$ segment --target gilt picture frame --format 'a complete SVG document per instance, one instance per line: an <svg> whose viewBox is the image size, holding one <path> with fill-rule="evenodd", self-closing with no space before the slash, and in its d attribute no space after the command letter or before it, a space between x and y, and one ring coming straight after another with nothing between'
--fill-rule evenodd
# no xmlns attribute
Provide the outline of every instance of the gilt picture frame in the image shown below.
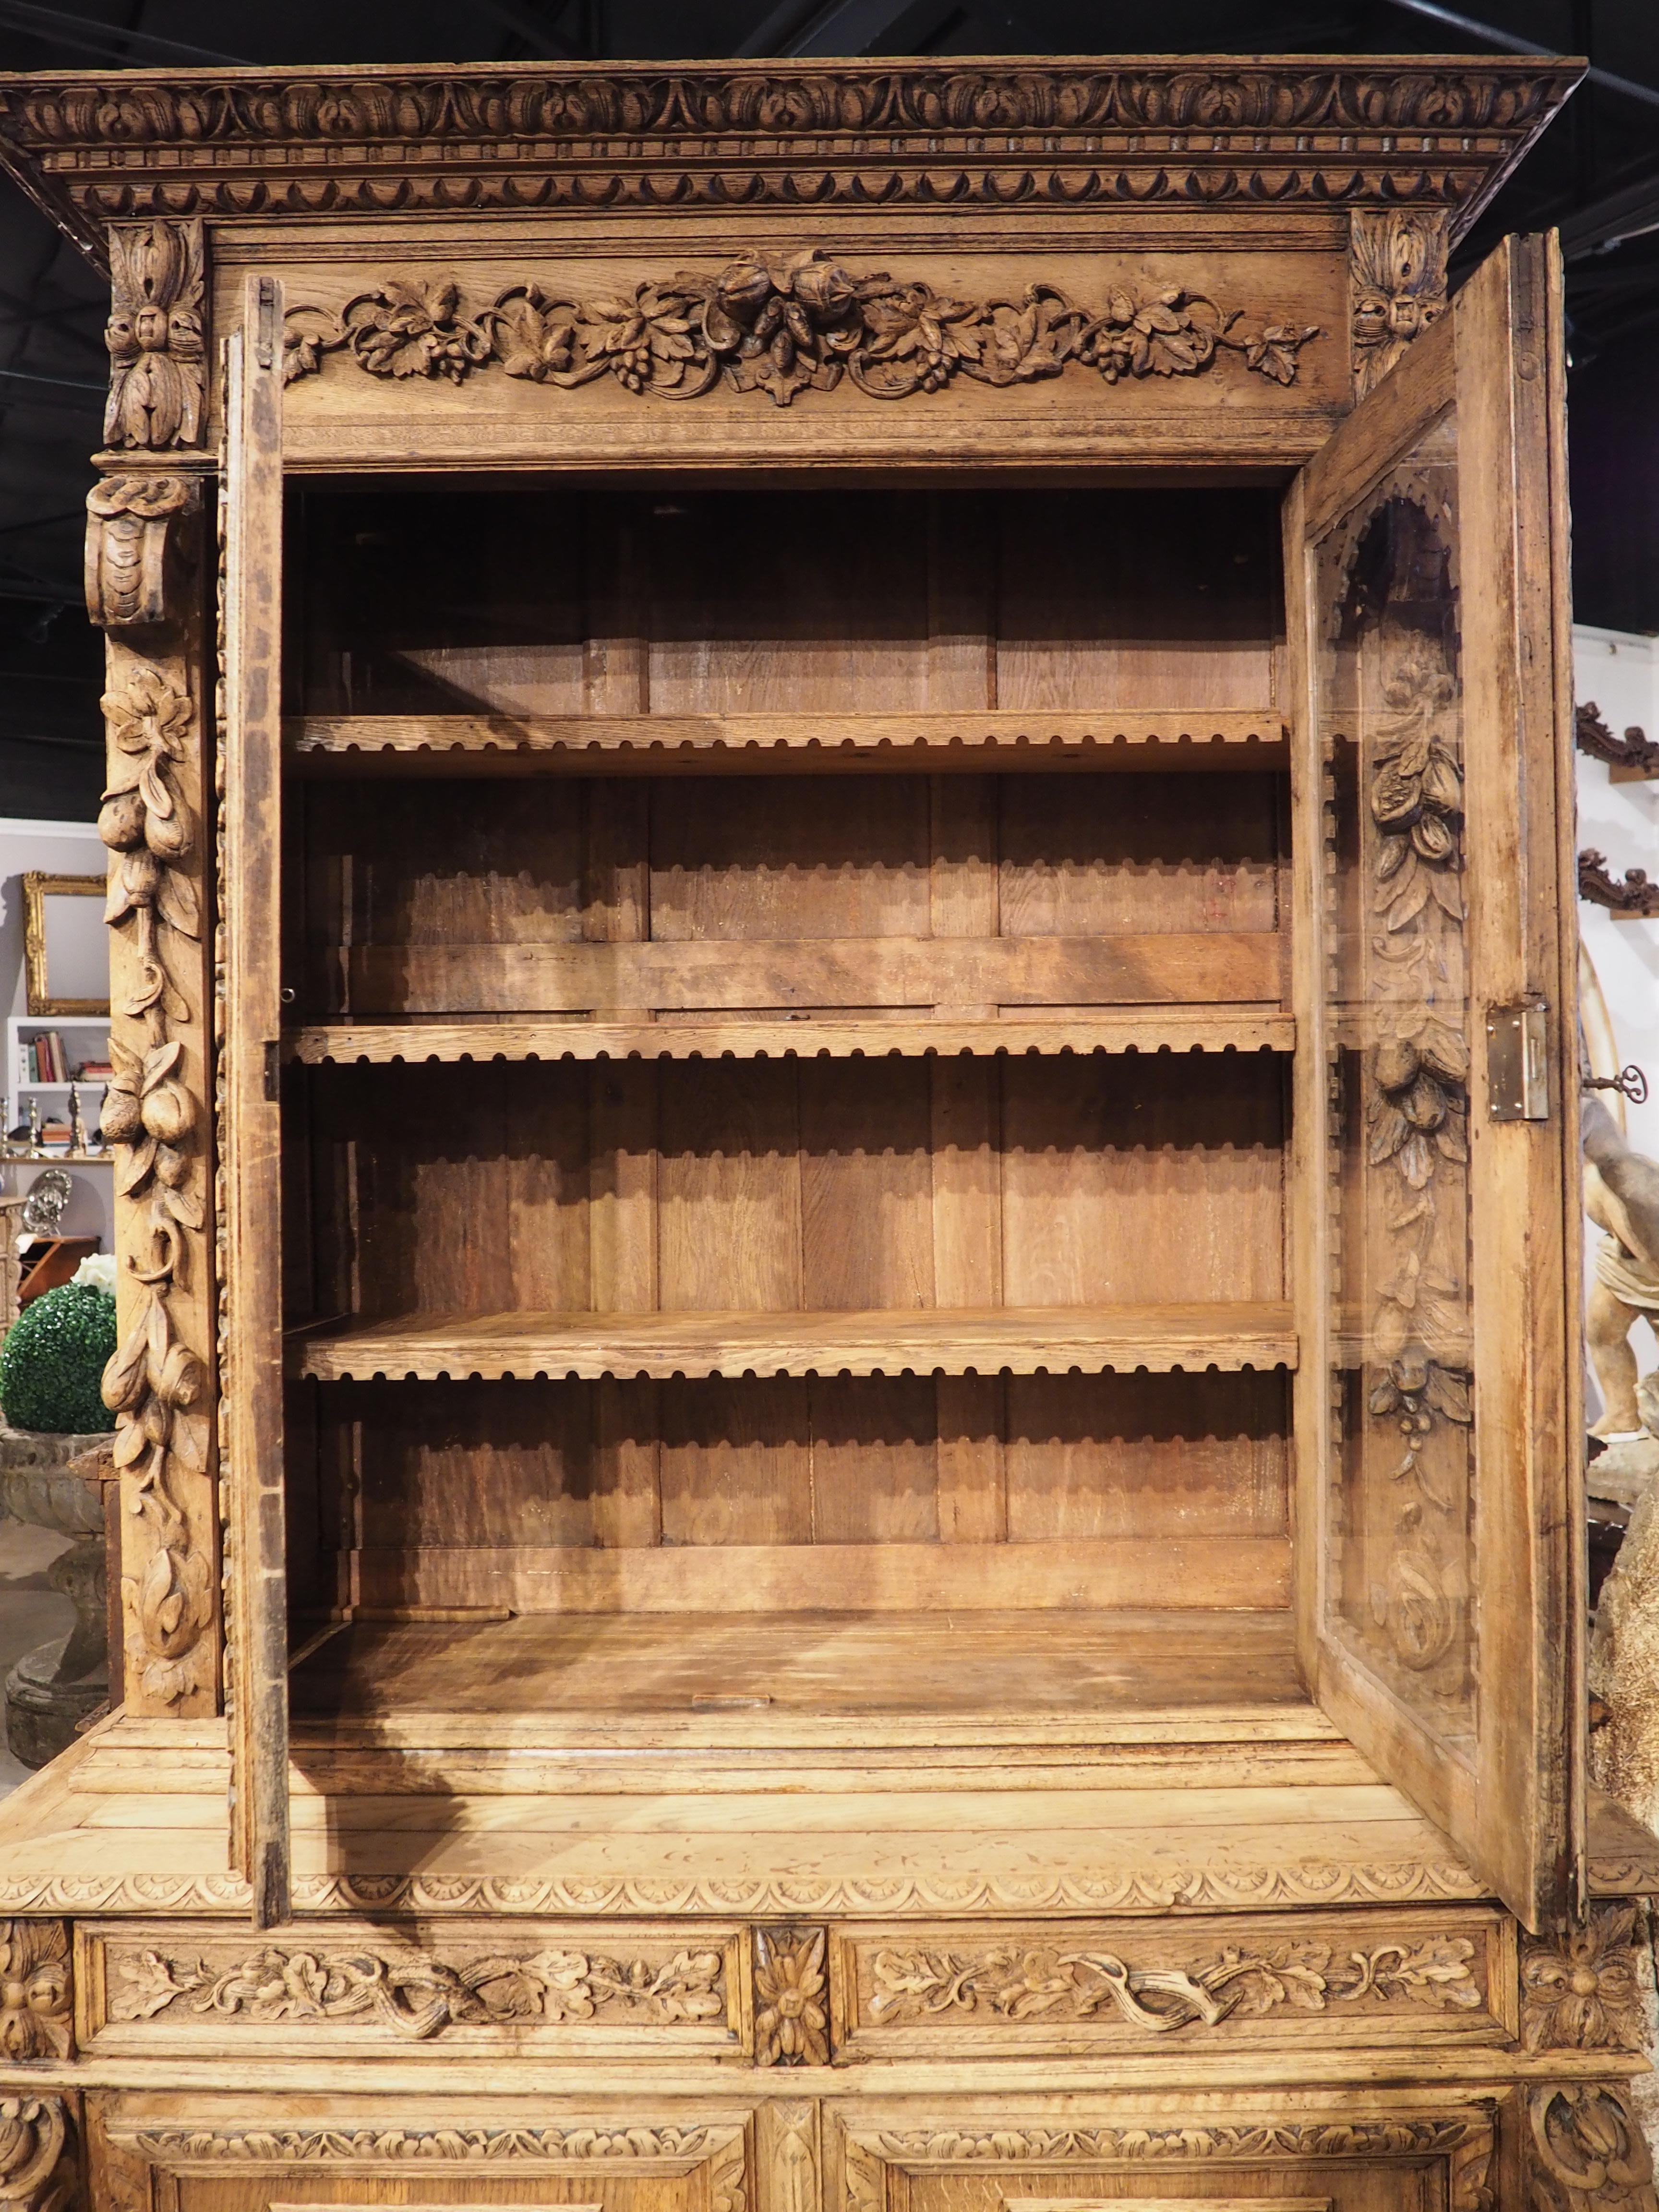
<svg viewBox="0 0 1659 2212"><path fill-rule="evenodd" d="M71 876L30 871L23 878L26 990L27 1016L107 1016L111 1011L107 984L101 997L84 988L94 980L103 945L102 906L108 888L103 876ZM82 917L78 902L98 901Z"/></svg>

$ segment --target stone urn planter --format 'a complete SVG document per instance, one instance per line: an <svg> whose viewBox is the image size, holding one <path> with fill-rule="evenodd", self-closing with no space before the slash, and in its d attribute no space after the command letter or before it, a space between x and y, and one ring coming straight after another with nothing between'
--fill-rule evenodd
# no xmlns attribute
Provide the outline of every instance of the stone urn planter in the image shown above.
<svg viewBox="0 0 1659 2212"><path fill-rule="evenodd" d="M75 1607L75 1623L68 1633L23 1655L8 1675L4 1687L6 1738L14 1757L32 1769L43 1765L73 1741L78 1725L108 1699L109 1684L104 1495L101 1481L71 1469L71 1463L91 1453L107 1466L108 1435L63 1435L0 1427L0 1513L76 1540L47 1569L47 1580Z"/></svg>

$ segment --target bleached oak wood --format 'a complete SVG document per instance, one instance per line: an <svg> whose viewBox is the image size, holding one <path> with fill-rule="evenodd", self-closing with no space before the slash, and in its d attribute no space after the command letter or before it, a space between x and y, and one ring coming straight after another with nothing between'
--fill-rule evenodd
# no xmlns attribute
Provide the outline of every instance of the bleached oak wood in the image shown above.
<svg viewBox="0 0 1659 2212"><path fill-rule="evenodd" d="M484 715L309 715L284 721L284 744L294 763L313 768L441 775L591 773L601 764L611 773L657 774L693 768L699 773L822 770L841 764L973 772L1068 769L1148 770L1273 769L1284 765L1285 726L1269 709L1222 711L1206 708L1036 714L973 706L951 713L702 715L618 713L600 708L568 717Z"/></svg>
<svg viewBox="0 0 1659 2212"><path fill-rule="evenodd" d="M235 1644L229 1695L234 1751L233 1849L262 1926L284 1917L288 1908L286 1595L282 1403L280 1195L282 1134L276 1079L280 1027L279 739L283 523L282 290L270 278L249 278L245 330L228 342L225 476L225 822L222 859L225 970L224 1145L233 1166L224 1183L227 1285L225 1440Z"/></svg>
<svg viewBox="0 0 1659 2212"><path fill-rule="evenodd" d="M431 1379L442 1376L494 1377L835 1373L1018 1373L1295 1366L1297 1349L1287 1305L938 1310L874 1312L690 1312L444 1315L422 1313L391 1319L316 1324L289 1337L289 1371L325 1381L383 1375L392 1379Z"/></svg>
<svg viewBox="0 0 1659 2212"><path fill-rule="evenodd" d="M288 1033L288 1051L303 1063L554 1059L833 1057L1092 1053L1293 1052L1296 1023L1289 1013L1237 1012L1230 1007L1201 1012L1172 1009L1152 1013L1105 1008L1059 1020L1020 1007L993 1019L967 1019L940 1013L922 1020L899 1015L876 1022L821 1015L781 1021L699 1020L691 1017L626 1024L613 1020L509 1018L384 1020L308 1024Z"/></svg>

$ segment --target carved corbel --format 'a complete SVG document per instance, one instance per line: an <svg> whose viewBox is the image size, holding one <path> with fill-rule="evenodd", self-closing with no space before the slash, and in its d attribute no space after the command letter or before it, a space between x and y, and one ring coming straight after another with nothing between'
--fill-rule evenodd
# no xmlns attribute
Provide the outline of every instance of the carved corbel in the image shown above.
<svg viewBox="0 0 1659 2212"><path fill-rule="evenodd" d="M1659 744L1649 739L1640 726L1628 726L1621 738L1614 735L1595 702L1587 702L1575 708L1575 737L1578 750L1617 770L1614 779L1646 780L1659 776Z"/></svg>
<svg viewBox="0 0 1659 2212"><path fill-rule="evenodd" d="M1528 2100L1530 2197L1534 2212L1656 2212L1652 2160L1644 2135L1621 2086L1606 2083L1546 2085L1530 2091Z"/></svg>
<svg viewBox="0 0 1659 2212"><path fill-rule="evenodd" d="M1350 279L1353 368L1356 399L1364 398L1401 360L1414 338L1442 316L1447 305L1448 220L1443 211L1415 210L1354 210L1351 216Z"/></svg>
<svg viewBox="0 0 1659 2212"><path fill-rule="evenodd" d="M89 621L105 629L139 629L161 624L178 611L169 606L170 590L182 564L178 552L182 518L193 518L201 509L201 489L195 478L174 475L116 475L102 478L88 495L85 560L86 598Z"/></svg>
<svg viewBox="0 0 1659 2212"><path fill-rule="evenodd" d="M106 447L155 450L200 446L204 432L206 398L205 279L203 226L199 221L110 225L108 229L112 301L105 333L112 369L103 430Z"/></svg>
<svg viewBox="0 0 1659 2212"><path fill-rule="evenodd" d="M0 1921L0 2055L11 2063L69 2058L73 2050L71 1966L68 1926L62 1920L16 1919Z"/></svg>
<svg viewBox="0 0 1659 2212"><path fill-rule="evenodd" d="M1659 917L1659 881L1651 881L1644 869L1626 869L1621 880L1613 875L1604 854L1588 848L1578 854L1578 895L1582 900L1604 907L1618 919L1650 919Z"/></svg>
<svg viewBox="0 0 1659 2212"><path fill-rule="evenodd" d="M59 2096L0 2096L0 2205L9 2212L64 2212L79 2196L77 2135L67 2101Z"/></svg>

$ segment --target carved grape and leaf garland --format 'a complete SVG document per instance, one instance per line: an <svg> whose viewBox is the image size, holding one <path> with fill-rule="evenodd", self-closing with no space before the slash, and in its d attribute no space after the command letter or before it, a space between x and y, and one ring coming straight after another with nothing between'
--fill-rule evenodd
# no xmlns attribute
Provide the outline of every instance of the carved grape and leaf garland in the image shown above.
<svg viewBox="0 0 1659 2212"><path fill-rule="evenodd" d="M749 253L712 275L687 273L635 284L630 295L578 299L550 294L532 282L508 288L486 307L468 307L453 280L391 278L348 301L337 313L300 305L286 316L284 374L289 382L318 373L326 355L342 351L374 377L464 380L474 370L497 364L507 376L569 390L609 376L631 393L669 399L699 398L722 382L737 392L764 392L781 407L805 391L830 392L845 378L871 398L898 399L942 390L959 374L1000 388L1059 376L1072 364L1097 371L1104 380L1201 375L1226 354L1281 386L1296 381L1300 349L1319 335L1318 328L1247 316L1181 287L1115 288L1099 308L1085 307L1049 283L1033 283L1020 299L973 300L940 295L927 283L852 274L815 247L775 265Z"/></svg>

